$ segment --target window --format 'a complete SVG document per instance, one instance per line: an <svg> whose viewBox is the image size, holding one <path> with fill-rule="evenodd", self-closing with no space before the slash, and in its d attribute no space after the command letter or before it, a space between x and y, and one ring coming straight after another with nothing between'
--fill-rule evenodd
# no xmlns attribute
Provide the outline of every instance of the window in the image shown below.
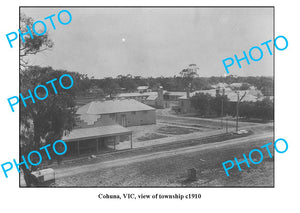
<svg viewBox="0 0 300 213"><path fill-rule="evenodd" d="M144 114L147 114L147 111L143 111Z"/></svg>
<svg viewBox="0 0 300 213"><path fill-rule="evenodd" d="M116 114L114 113L110 114L109 113L109 117L113 119L115 119Z"/></svg>
<svg viewBox="0 0 300 213"><path fill-rule="evenodd" d="M135 112L130 112L134 115L137 113Z"/></svg>

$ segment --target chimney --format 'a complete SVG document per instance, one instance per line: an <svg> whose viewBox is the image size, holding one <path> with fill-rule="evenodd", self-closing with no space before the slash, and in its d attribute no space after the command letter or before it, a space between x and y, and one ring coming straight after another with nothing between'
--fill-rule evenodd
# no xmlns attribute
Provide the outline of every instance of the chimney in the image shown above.
<svg viewBox="0 0 300 213"><path fill-rule="evenodd" d="M216 96L220 95L220 87L217 87L216 90Z"/></svg>
<svg viewBox="0 0 300 213"><path fill-rule="evenodd" d="M158 91L158 96L159 98L163 98L163 87L161 86L159 86Z"/></svg>
<svg viewBox="0 0 300 213"><path fill-rule="evenodd" d="M158 93L157 104L159 108L163 108L164 107L163 96L163 87L161 86L159 86L157 93Z"/></svg>
<svg viewBox="0 0 300 213"><path fill-rule="evenodd" d="M190 96L190 92L191 84L190 82L187 88L187 92L186 90L187 94L187 97L189 100Z"/></svg>

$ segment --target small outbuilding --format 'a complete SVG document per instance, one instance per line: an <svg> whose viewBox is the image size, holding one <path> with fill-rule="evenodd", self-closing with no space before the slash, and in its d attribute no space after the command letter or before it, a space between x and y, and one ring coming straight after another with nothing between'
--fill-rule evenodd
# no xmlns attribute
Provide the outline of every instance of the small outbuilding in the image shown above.
<svg viewBox="0 0 300 213"><path fill-rule="evenodd" d="M63 136L62 140L65 141L68 147L68 155L94 154L101 152L107 152L105 151L124 149L132 148L132 131L125 128L121 126L116 124L116 125L103 126L88 128L73 129L68 135Z"/></svg>

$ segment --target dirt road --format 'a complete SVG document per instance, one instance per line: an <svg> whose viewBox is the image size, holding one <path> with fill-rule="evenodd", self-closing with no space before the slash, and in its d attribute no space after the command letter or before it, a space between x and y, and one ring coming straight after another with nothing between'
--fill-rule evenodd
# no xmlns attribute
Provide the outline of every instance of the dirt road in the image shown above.
<svg viewBox="0 0 300 213"><path fill-rule="evenodd" d="M234 139L216 143L204 144L190 147L186 147L158 152L139 155L137 156L123 158L112 160L107 161L94 164L79 166L69 168L55 169L56 174L56 178L61 178L75 175L83 173L95 171L108 168L114 167L118 167L134 163L146 161L155 159L164 158L177 155L185 155L189 153L223 147L228 147L243 143L249 143L257 141L262 139L266 140L266 143L273 139L273 133L263 133L256 135L251 135L247 137Z"/></svg>

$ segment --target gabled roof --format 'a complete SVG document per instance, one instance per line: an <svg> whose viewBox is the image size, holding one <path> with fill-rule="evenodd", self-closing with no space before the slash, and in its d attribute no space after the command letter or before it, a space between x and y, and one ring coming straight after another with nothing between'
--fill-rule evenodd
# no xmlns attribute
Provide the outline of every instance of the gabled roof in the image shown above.
<svg viewBox="0 0 300 213"><path fill-rule="evenodd" d="M214 88L219 88L217 87L223 88L228 87L228 84L224 83L220 83L222 82L219 83L211 86Z"/></svg>
<svg viewBox="0 0 300 213"><path fill-rule="evenodd" d="M151 101L152 100L153 101L157 99L158 98L158 94L156 92L155 94L148 96L146 100Z"/></svg>
<svg viewBox="0 0 300 213"><path fill-rule="evenodd" d="M243 98L241 102L255 102L259 99L256 96L246 93L245 97ZM237 102L237 94L232 92L233 93L226 94L229 100L229 101L233 102ZM240 93L240 98L243 94L244 93Z"/></svg>
<svg viewBox="0 0 300 213"><path fill-rule="evenodd" d="M243 84L244 83L233 83L229 85L231 86L230 87L236 88L240 88Z"/></svg>
<svg viewBox="0 0 300 213"><path fill-rule="evenodd" d="M172 91L168 91L164 94L171 96L178 96L178 97L186 95L186 92L182 92Z"/></svg>
<svg viewBox="0 0 300 213"><path fill-rule="evenodd" d="M246 94L242 101L243 102L247 102L245 101L251 102L255 102L258 100L257 95L259 92L259 91L257 92L249 90L245 90L245 91L240 91L240 97L246 92ZM208 94L212 96L212 97L216 97L216 90L214 89L210 89L212 90L201 90L195 91L191 93L190 92L190 97L192 97L196 95L198 93ZM236 102L237 100L237 95L234 91L230 90L225 90L225 94L231 102ZM188 99L186 95L186 94L178 99L183 100ZM222 92L221 93L222 95Z"/></svg>
<svg viewBox="0 0 300 213"><path fill-rule="evenodd" d="M62 140L66 142L75 141L79 140L96 138L101 137L106 137L110 136L128 134L132 132L132 131L125 128L119 125L108 125L110 126L105 126L90 128L73 129L67 136L63 136L62 139Z"/></svg>
<svg viewBox="0 0 300 213"><path fill-rule="evenodd" d="M97 115L85 114L80 114L78 118L83 121L88 125L93 125L97 120L101 118L101 115Z"/></svg>
<svg viewBox="0 0 300 213"><path fill-rule="evenodd" d="M144 90L149 88L149 86L138 86L137 89L140 90Z"/></svg>
<svg viewBox="0 0 300 213"><path fill-rule="evenodd" d="M76 114L91 114L96 115L107 114L123 112L142 111L154 110L154 108L137 101L133 99L126 99L124 100L118 100L98 101L94 101L87 104L81 107L77 110Z"/></svg>
<svg viewBox="0 0 300 213"><path fill-rule="evenodd" d="M216 97L216 90L214 89L210 89L212 90L198 90L190 93L190 97L192 97L196 95L198 93L209 94L214 97L215 95ZM182 100L184 99L188 99L187 96L186 92L184 95L178 98L178 99Z"/></svg>
<svg viewBox="0 0 300 213"><path fill-rule="evenodd" d="M136 97L147 97L154 94L157 94L157 92L148 92L142 93L137 92L133 93L121 93L116 96L120 98Z"/></svg>

